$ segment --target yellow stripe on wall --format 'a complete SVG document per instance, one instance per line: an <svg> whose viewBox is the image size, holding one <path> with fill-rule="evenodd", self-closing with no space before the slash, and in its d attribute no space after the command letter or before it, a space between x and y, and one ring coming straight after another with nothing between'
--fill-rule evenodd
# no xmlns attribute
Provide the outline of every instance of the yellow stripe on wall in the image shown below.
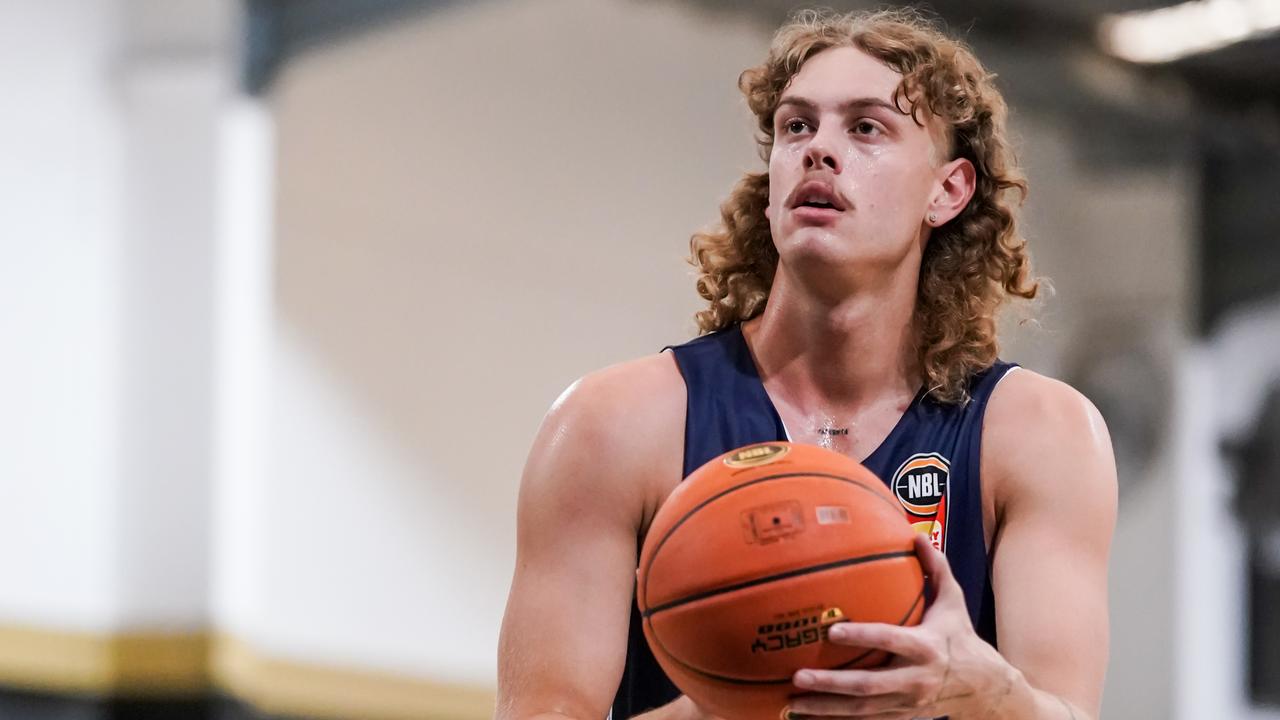
<svg viewBox="0 0 1280 720"><path fill-rule="evenodd" d="M213 654L213 676L218 687L267 713L338 719L359 717L371 720L487 720L493 718L495 695L489 690L439 684L391 674L342 670L263 657L239 640L223 637L216 642Z"/></svg>
<svg viewBox="0 0 1280 720"><path fill-rule="evenodd" d="M0 627L0 682L12 687L61 693L99 693L114 686L114 656L111 638L79 633L16 627Z"/></svg>
<svg viewBox="0 0 1280 720"><path fill-rule="evenodd" d="M132 696L173 695L191 696L206 692L209 687L208 663L209 641L205 633L171 635L152 633L137 633L114 636L110 641L113 651L113 682L111 686L115 694Z"/></svg>
<svg viewBox="0 0 1280 720"><path fill-rule="evenodd" d="M214 687L265 712L337 720L356 718L375 720L489 720L493 715L495 695L491 689L442 684L388 673L337 668L262 656L250 645L236 638L198 633L129 633L102 635L33 628L0 626L0 686L58 694L142 697L186 697L206 693Z"/></svg>

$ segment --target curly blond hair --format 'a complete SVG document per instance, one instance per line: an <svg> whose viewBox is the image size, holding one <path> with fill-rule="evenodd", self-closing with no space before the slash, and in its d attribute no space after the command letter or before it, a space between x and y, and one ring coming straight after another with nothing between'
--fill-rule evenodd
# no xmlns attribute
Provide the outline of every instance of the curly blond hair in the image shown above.
<svg viewBox="0 0 1280 720"><path fill-rule="evenodd" d="M922 256L915 313L919 365L933 397L944 402L964 402L970 375L991 365L997 357L996 311L1011 296L1034 299L1040 285L1031 277L1026 242L1016 229L1016 211L1026 195L1026 184L1006 135L1007 106L988 73L965 45L944 35L931 22L909 9L842 14L809 10L796 15L776 33L766 62L741 73L739 86L758 121L760 154L767 164L774 141L773 117L782 93L807 60L827 48L848 46L862 50L903 76L892 100L923 126L930 112L947 125L950 158L967 158L977 171L974 197L958 216L932 232ZM709 333L760 315L767 301L779 258L764 211L770 201L768 173L746 173L721 208L721 226L692 236L690 261L698 270L697 291L710 305L695 315L701 333Z"/></svg>

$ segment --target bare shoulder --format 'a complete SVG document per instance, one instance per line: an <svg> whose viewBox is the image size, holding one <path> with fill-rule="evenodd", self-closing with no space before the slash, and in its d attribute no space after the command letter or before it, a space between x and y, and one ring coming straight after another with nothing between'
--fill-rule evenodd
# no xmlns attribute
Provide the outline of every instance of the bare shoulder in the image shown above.
<svg viewBox="0 0 1280 720"><path fill-rule="evenodd" d="M1101 502L1108 496L1114 498L1116 478L1110 439L1104 420L1092 402L1068 384L1026 369L1020 368L1009 373L996 387L989 402L983 424L982 461L984 483L988 477L994 482L996 512L1010 503L1030 496L1048 499L1062 496L1068 488L1098 497Z"/></svg>
<svg viewBox="0 0 1280 720"><path fill-rule="evenodd" d="M672 425L682 425L686 396L684 383L670 353L662 353L614 365L591 373L574 382L553 404L544 422L544 428L549 425L557 431L557 435L570 434L594 447L627 456L646 455L652 451L662 450Z"/></svg>
<svg viewBox="0 0 1280 720"><path fill-rule="evenodd" d="M629 520L645 524L656 504L680 478L686 393L682 377L670 353L661 353L607 367L582 377L565 390L549 410L536 437L526 466L520 494L541 497L546 493L571 495L627 513Z"/></svg>
<svg viewBox="0 0 1280 720"><path fill-rule="evenodd" d="M1057 433L1064 429L1063 425L1077 426L1077 429L1106 433L1105 425L1095 406L1082 394L1066 383L1023 368L1018 368L1009 372L999 383L993 393L987 409L984 425L1015 436L1036 435L1046 432Z"/></svg>

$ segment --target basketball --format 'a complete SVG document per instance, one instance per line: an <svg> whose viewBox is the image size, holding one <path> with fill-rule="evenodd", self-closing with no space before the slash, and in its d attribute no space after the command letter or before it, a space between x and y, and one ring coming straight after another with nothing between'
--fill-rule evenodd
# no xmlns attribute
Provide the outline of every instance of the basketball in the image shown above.
<svg viewBox="0 0 1280 720"><path fill-rule="evenodd" d="M898 502L877 476L850 458L815 446L771 442L747 446L717 457L690 475L671 495L656 514L645 539L638 571L637 599L646 638L658 662L677 687L704 709L728 720L777 720L791 695L801 692L792 683L793 672L802 668L868 668L887 661L885 652L831 643L825 638L830 625L844 620L917 625L925 606L923 574L912 544L915 533Z"/></svg>

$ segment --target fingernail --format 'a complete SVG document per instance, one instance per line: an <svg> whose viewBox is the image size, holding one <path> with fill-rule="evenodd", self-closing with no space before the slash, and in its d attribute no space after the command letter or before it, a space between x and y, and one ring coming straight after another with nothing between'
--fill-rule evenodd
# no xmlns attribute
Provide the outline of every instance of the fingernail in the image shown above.
<svg viewBox="0 0 1280 720"><path fill-rule="evenodd" d="M805 686L812 685L816 679L815 675L813 673L805 671L799 671L795 677L795 684Z"/></svg>
<svg viewBox="0 0 1280 720"><path fill-rule="evenodd" d="M828 632L829 637L837 639L844 639L847 635L846 629L840 624L836 624L831 627Z"/></svg>

